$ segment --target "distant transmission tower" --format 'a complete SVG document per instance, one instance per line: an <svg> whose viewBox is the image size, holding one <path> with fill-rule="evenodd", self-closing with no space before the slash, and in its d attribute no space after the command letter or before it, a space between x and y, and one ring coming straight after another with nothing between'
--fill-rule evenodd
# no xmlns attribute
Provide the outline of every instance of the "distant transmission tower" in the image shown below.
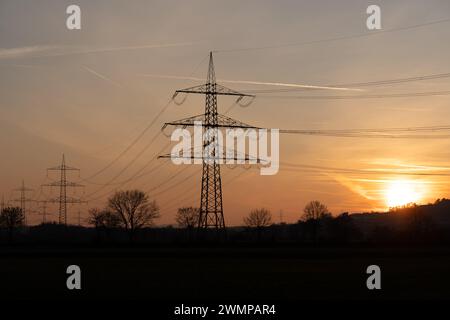
<svg viewBox="0 0 450 320"><path fill-rule="evenodd" d="M59 197L48 200L48 202L55 203L59 203L59 224L67 225L67 203L85 203L85 201L71 197L67 197L67 187L83 187L83 185L73 182L67 181L66 177L67 175L66 171L79 171L79 169L72 167L67 166L65 163L65 158L64 153L62 157L62 162L60 166L53 167L46 170L49 171L60 171L60 180L47 184L41 185L47 187L59 187L60 193Z"/></svg>
<svg viewBox="0 0 450 320"><path fill-rule="evenodd" d="M24 181L22 179L22 183L21 187L14 189L14 191L20 192L20 198L12 200L15 202L19 202L21 210L24 216L24 224L27 225L27 224L26 203L34 201L34 200L31 199L26 197L26 193L29 192L33 191L33 189L27 188L25 185Z"/></svg>
<svg viewBox="0 0 450 320"><path fill-rule="evenodd" d="M44 225L47 221L47 216L52 214L50 213L48 213L47 210L47 201L45 200L40 202L43 204L39 207L40 211L38 214L42 216L42 222Z"/></svg>
<svg viewBox="0 0 450 320"><path fill-rule="evenodd" d="M2 195L2 198L0 206L1 211L0 212L4 212L3 211L5 208L5 204L4 195Z"/></svg>
<svg viewBox="0 0 450 320"><path fill-rule="evenodd" d="M206 133L203 135L202 160L202 166L201 199L198 226L199 229L213 227L218 229L225 228L225 223L223 209L223 204L220 165L216 156L216 150L220 152L218 138L219 128L255 128L225 116L218 113L217 100L217 95L237 96L239 101L244 97L249 97L254 98L254 96L241 93L227 88L216 83L215 73L212 52L209 54L209 65L206 84L175 91L174 97L179 93L192 93L205 95L205 113L201 115L188 118L164 124L163 130L168 125L185 127L196 125L193 123L200 120ZM159 156L163 158L176 157L180 155L168 154L170 155ZM203 152L208 147L208 156ZM247 158L235 160L249 160Z"/></svg>
<svg viewBox="0 0 450 320"><path fill-rule="evenodd" d="M79 209L78 211L78 217L77 215L78 219L78 226L81 226L81 213Z"/></svg>

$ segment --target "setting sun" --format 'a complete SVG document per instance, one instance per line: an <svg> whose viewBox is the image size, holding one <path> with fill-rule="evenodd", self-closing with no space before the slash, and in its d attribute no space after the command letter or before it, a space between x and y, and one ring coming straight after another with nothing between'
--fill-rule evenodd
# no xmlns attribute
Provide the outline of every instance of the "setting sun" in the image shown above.
<svg viewBox="0 0 450 320"><path fill-rule="evenodd" d="M396 207L405 205L411 203L416 203L420 201L422 197L422 193L419 189L418 184L412 181L402 180L396 180L391 182L390 182L386 189L385 193L385 197L388 207Z"/></svg>

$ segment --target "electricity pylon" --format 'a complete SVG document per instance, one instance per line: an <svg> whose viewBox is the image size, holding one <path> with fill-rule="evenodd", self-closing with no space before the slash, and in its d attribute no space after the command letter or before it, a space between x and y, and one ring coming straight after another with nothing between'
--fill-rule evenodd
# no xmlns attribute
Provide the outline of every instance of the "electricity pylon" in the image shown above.
<svg viewBox="0 0 450 320"><path fill-rule="evenodd" d="M47 210L47 200L43 200L45 201L39 201L43 204L38 208L41 210L40 213L37 214L42 216L42 224L45 224L47 221L47 215L51 215L51 213L48 213Z"/></svg>
<svg viewBox="0 0 450 320"><path fill-rule="evenodd" d="M0 212L4 212L3 211L5 208L5 204L4 195L2 195L2 198L0 206L1 211Z"/></svg>
<svg viewBox="0 0 450 320"><path fill-rule="evenodd" d="M60 194L59 197L53 198L46 201L54 203L59 203L59 224L67 225L67 203L85 203L85 201L72 197L67 197L67 187L84 187L83 185L73 182L67 180L67 171L79 171L79 168L70 167L65 164L65 157L63 153L62 158L62 162L60 166L53 167L46 170L48 171L60 171L60 180L47 184L41 185L44 187L59 187Z"/></svg>
<svg viewBox="0 0 450 320"><path fill-rule="evenodd" d="M78 225L80 228L81 224L81 212L82 211L78 210L78 216L77 214L78 220Z"/></svg>
<svg viewBox="0 0 450 320"><path fill-rule="evenodd" d="M26 193L29 192L33 191L33 189L27 188L25 185L24 180L22 180L22 184L20 188L14 189L14 191L20 192L20 198L12 200L15 202L19 202L20 204L21 211L24 217L24 224L27 225L27 224L26 203L34 201L35 200L26 197Z"/></svg>
<svg viewBox="0 0 450 320"><path fill-rule="evenodd" d="M212 227L219 229L225 228L225 221L223 211L223 204L221 178L219 159L216 154L220 149L218 135L219 128L255 128L241 122L219 114L217 106L217 95L238 96L238 102L245 97L249 97L254 98L254 96L241 93L225 87L216 83L215 73L212 52L210 52L209 59L209 64L206 84L175 91L174 97L180 93L184 93L188 94L192 93L205 95L205 113L201 115L188 118L164 124L163 129L169 125L185 127L195 125L194 122L201 121L205 131L201 155L202 161L202 171L201 194L200 209L198 225L198 229L206 229ZM160 156L162 158L175 157L179 156L171 154Z"/></svg>

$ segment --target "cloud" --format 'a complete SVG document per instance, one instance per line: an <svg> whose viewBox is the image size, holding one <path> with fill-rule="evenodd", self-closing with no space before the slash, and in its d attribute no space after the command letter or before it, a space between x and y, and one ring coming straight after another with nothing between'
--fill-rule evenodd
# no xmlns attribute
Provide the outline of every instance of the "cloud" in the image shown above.
<svg viewBox="0 0 450 320"><path fill-rule="evenodd" d="M274 86L288 87L292 88L315 89L335 90L340 91L365 91L361 89L338 87L321 86L302 84L272 82L251 81L247 80L229 80L221 79L217 82L227 83L255 85ZM158 78L174 79L183 80L204 81L206 80L202 78L190 77L176 76L166 75L146 74L142 74L141 76Z"/></svg>
<svg viewBox="0 0 450 320"><path fill-rule="evenodd" d="M81 67L88 72L96 76L96 77L101 79L117 87L122 87L122 85L109 78L86 66Z"/></svg>
<svg viewBox="0 0 450 320"><path fill-rule="evenodd" d="M359 195L368 200L381 200L378 198L374 197L370 195L372 192L368 190L367 190L362 186L341 175L336 175L332 174L334 175L330 175L334 180L351 191Z"/></svg>
<svg viewBox="0 0 450 320"><path fill-rule="evenodd" d="M44 52L58 48L59 47L53 46L26 46L28 47L6 48L0 48L0 59L11 59L25 57L32 56L37 53L41 53Z"/></svg>
<svg viewBox="0 0 450 320"><path fill-rule="evenodd" d="M107 47L101 48L95 48L79 49L71 51L63 52L57 52L38 56L41 57L51 57L64 56L75 55L90 54L111 52L115 52L133 50L149 49L158 48L164 48L185 46L189 46L195 44L191 42L184 42L182 43L155 44L138 45L134 46Z"/></svg>
<svg viewBox="0 0 450 320"><path fill-rule="evenodd" d="M182 43L152 44L150 44L131 46L107 47L92 48L68 46L49 46L45 45L39 46L31 46L12 48L0 48L0 59L29 58L57 57L62 56L78 55L89 54L135 50L159 48L164 48L186 46L195 44L191 42L184 42Z"/></svg>

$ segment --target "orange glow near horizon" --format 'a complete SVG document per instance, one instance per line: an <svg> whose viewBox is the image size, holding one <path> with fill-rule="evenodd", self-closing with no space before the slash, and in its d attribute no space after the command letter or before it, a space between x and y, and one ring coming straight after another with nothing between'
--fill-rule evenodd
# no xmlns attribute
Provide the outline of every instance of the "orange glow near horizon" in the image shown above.
<svg viewBox="0 0 450 320"><path fill-rule="evenodd" d="M423 188L423 184L408 180L394 180L388 183L385 192L385 199L387 206L391 208L394 207L403 206L412 203L417 203L423 200L424 194Z"/></svg>

